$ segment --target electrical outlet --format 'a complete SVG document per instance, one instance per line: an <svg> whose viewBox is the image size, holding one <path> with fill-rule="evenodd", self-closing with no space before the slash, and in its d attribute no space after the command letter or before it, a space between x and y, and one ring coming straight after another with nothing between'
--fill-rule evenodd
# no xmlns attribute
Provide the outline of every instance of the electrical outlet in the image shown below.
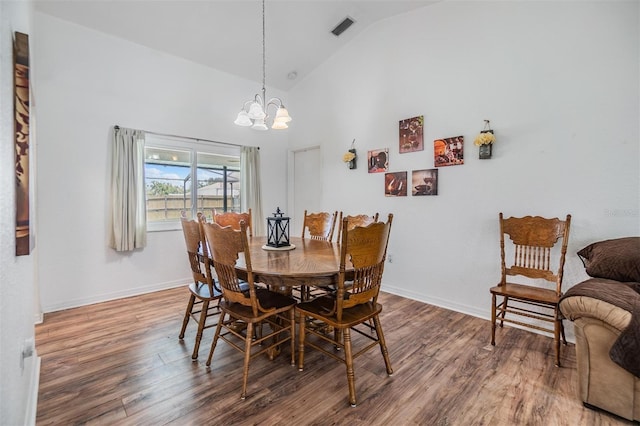
<svg viewBox="0 0 640 426"><path fill-rule="evenodd" d="M23 342L20 361L21 370L25 369L24 368L24 360L29 357L33 356L34 348L34 339L32 338L28 338Z"/></svg>
<svg viewBox="0 0 640 426"><path fill-rule="evenodd" d="M389 263L393 263L393 255L392 253L388 253L387 255L387 259Z"/></svg>

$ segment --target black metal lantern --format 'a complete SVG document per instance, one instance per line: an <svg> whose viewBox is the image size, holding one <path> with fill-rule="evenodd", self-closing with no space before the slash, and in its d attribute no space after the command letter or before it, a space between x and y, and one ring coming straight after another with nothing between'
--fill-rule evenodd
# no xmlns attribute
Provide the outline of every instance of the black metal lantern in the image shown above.
<svg viewBox="0 0 640 426"><path fill-rule="evenodd" d="M273 217L267 217L267 246L277 248L290 246L289 235L289 217L285 217L278 206L276 213L273 213Z"/></svg>

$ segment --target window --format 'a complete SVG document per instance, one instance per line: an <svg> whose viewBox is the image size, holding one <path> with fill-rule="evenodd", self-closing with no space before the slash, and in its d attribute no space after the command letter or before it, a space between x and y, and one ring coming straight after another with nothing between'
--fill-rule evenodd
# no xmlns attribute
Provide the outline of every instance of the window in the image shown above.
<svg viewBox="0 0 640 426"><path fill-rule="evenodd" d="M213 209L224 211L241 211L240 200L240 148L234 146L147 134L145 144L145 176L147 227L148 231L180 229L180 214L184 210L189 218L194 218L197 212L203 212L211 221Z"/></svg>

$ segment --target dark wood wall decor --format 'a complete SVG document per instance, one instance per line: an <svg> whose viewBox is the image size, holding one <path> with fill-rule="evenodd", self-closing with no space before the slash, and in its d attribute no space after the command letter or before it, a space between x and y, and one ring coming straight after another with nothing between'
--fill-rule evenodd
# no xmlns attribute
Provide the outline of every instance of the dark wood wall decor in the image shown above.
<svg viewBox="0 0 640 426"><path fill-rule="evenodd" d="M15 158L16 174L16 255L28 255L30 251L29 198L29 48L28 35L16 31L14 43L14 77L15 99L15 136L16 154Z"/></svg>

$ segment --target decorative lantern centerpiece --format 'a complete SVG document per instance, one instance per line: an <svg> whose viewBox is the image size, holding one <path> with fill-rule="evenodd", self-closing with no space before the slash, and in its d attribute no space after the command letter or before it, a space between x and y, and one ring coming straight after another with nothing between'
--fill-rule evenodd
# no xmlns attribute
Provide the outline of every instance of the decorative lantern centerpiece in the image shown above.
<svg viewBox="0 0 640 426"><path fill-rule="evenodd" d="M289 232L289 217L285 217L278 206L276 213L273 213L273 217L267 217L267 246L278 249L285 247L290 247Z"/></svg>

